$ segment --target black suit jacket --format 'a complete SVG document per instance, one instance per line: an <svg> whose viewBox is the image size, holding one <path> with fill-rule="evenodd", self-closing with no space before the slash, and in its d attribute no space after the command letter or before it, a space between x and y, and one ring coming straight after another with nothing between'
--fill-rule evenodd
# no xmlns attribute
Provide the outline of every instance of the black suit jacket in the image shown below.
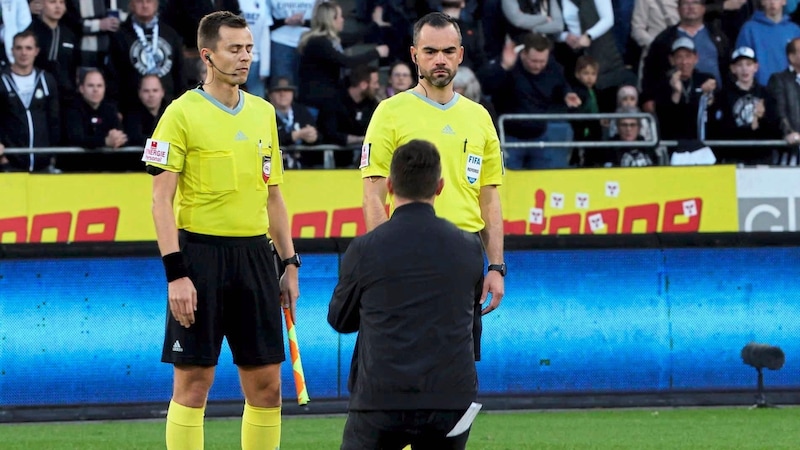
<svg viewBox="0 0 800 450"><path fill-rule="evenodd" d="M354 239L343 256L339 280L329 306L328 321L338 332L359 332L352 361L349 382L350 410L466 409L477 395L477 378L472 334L475 288L483 273L482 244L477 234L465 232L446 220L436 217L432 206L425 203L411 203L397 208L389 221L363 236Z"/></svg>
<svg viewBox="0 0 800 450"><path fill-rule="evenodd" d="M777 121L783 137L793 132L800 132L800 86L796 80L797 74L788 69L774 74L769 78L767 89L770 95L768 99L767 108L768 113L772 112L773 116Z"/></svg>

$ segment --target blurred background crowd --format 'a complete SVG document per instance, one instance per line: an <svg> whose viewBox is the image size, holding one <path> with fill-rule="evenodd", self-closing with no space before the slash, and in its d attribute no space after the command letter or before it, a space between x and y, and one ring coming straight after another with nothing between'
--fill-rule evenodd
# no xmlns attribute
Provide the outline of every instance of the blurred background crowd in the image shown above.
<svg viewBox="0 0 800 450"><path fill-rule="evenodd" d="M299 146L285 153L287 169L322 168L323 152L302 150L306 146L332 145L351 149L360 145L373 112L381 100L413 87L418 79L409 52L414 20L429 12L438 10L458 20L466 53L453 84L460 94L484 105L495 119L505 114L652 113L656 124L641 116L594 120L518 120L504 122L504 142L574 142L573 147L509 148L504 152L507 169L529 169L680 164L674 154L701 149L711 153L710 163L796 165L800 131L800 19L797 0L338 0L0 0L0 171L60 172L141 171L140 152L112 150L142 146L170 101L203 81L206 69L195 46L198 20L214 10L230 10L246 17L254 36L253 64L244 90L267 99L275 108L282 147ZM3 153L3 148L67 147L85 148L81 153ZM334 151L336 168L355 168L354 151ZM581 148L585 141L637 141L640 145ZM754 145L703 148L703 140L737 140ZM660 139L679 142L669 150L654 143L654 131ZM783 140L785 145L757 146L763 140Z"/></svg>

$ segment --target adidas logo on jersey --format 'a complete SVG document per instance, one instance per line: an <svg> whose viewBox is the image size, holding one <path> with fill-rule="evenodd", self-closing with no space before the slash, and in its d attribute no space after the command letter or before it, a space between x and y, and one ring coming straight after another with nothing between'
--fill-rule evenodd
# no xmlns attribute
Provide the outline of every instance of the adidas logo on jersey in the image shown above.
<svg viewBox="0 0 800 450"><path fill-rule="evenodd" d="M183 352L183 349L180 344L178 340L176 340L173 345L172 347L172 351L175 352Z"/></svg>
<svg viewBox="0 0 800 450"><path fill-rule="evenodd" d="M234 139L237 141L241 141L246 140L248 139L246 135L240 130L241 131L238 131Z"/></svg>
<svg viewBox="0 0 800 450"><path fill-rule="evenodd" d="M449 124L442 129L442 133L445 134L454 135L456 134Z"/></svg>

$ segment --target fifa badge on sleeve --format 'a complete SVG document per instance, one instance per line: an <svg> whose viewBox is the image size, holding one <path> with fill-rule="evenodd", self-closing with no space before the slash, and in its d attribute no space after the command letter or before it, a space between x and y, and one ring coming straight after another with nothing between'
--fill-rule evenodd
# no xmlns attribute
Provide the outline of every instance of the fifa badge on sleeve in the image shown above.
<svg viewBox="0 0 800 450"><path fill-rule="evenodd" d="M266 184L269 180L271 172L271 156L264 155L262 158L262 178Z"/></svg>

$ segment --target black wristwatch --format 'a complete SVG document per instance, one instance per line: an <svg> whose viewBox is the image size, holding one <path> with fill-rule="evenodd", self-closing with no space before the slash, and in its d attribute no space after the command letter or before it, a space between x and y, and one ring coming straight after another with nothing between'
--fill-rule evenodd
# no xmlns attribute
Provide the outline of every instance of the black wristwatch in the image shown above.
<svg viewBox="0 0 800 450"><path fill-rule="evenodd" d="M298 268L302 267L301 266L301 262L300 255L296 253L295 255L289 258L282 260L283 265L286 266L290 265L294 265Z"/></svg>
<svg viewBox="0 0 800 450"><path fill-rule="evenodd" d="M505 277L507 272L507 267L505 263L500 263L502 264L490 264L488 267L488 271L495 271L500 272L501 276Z"/></svg>

